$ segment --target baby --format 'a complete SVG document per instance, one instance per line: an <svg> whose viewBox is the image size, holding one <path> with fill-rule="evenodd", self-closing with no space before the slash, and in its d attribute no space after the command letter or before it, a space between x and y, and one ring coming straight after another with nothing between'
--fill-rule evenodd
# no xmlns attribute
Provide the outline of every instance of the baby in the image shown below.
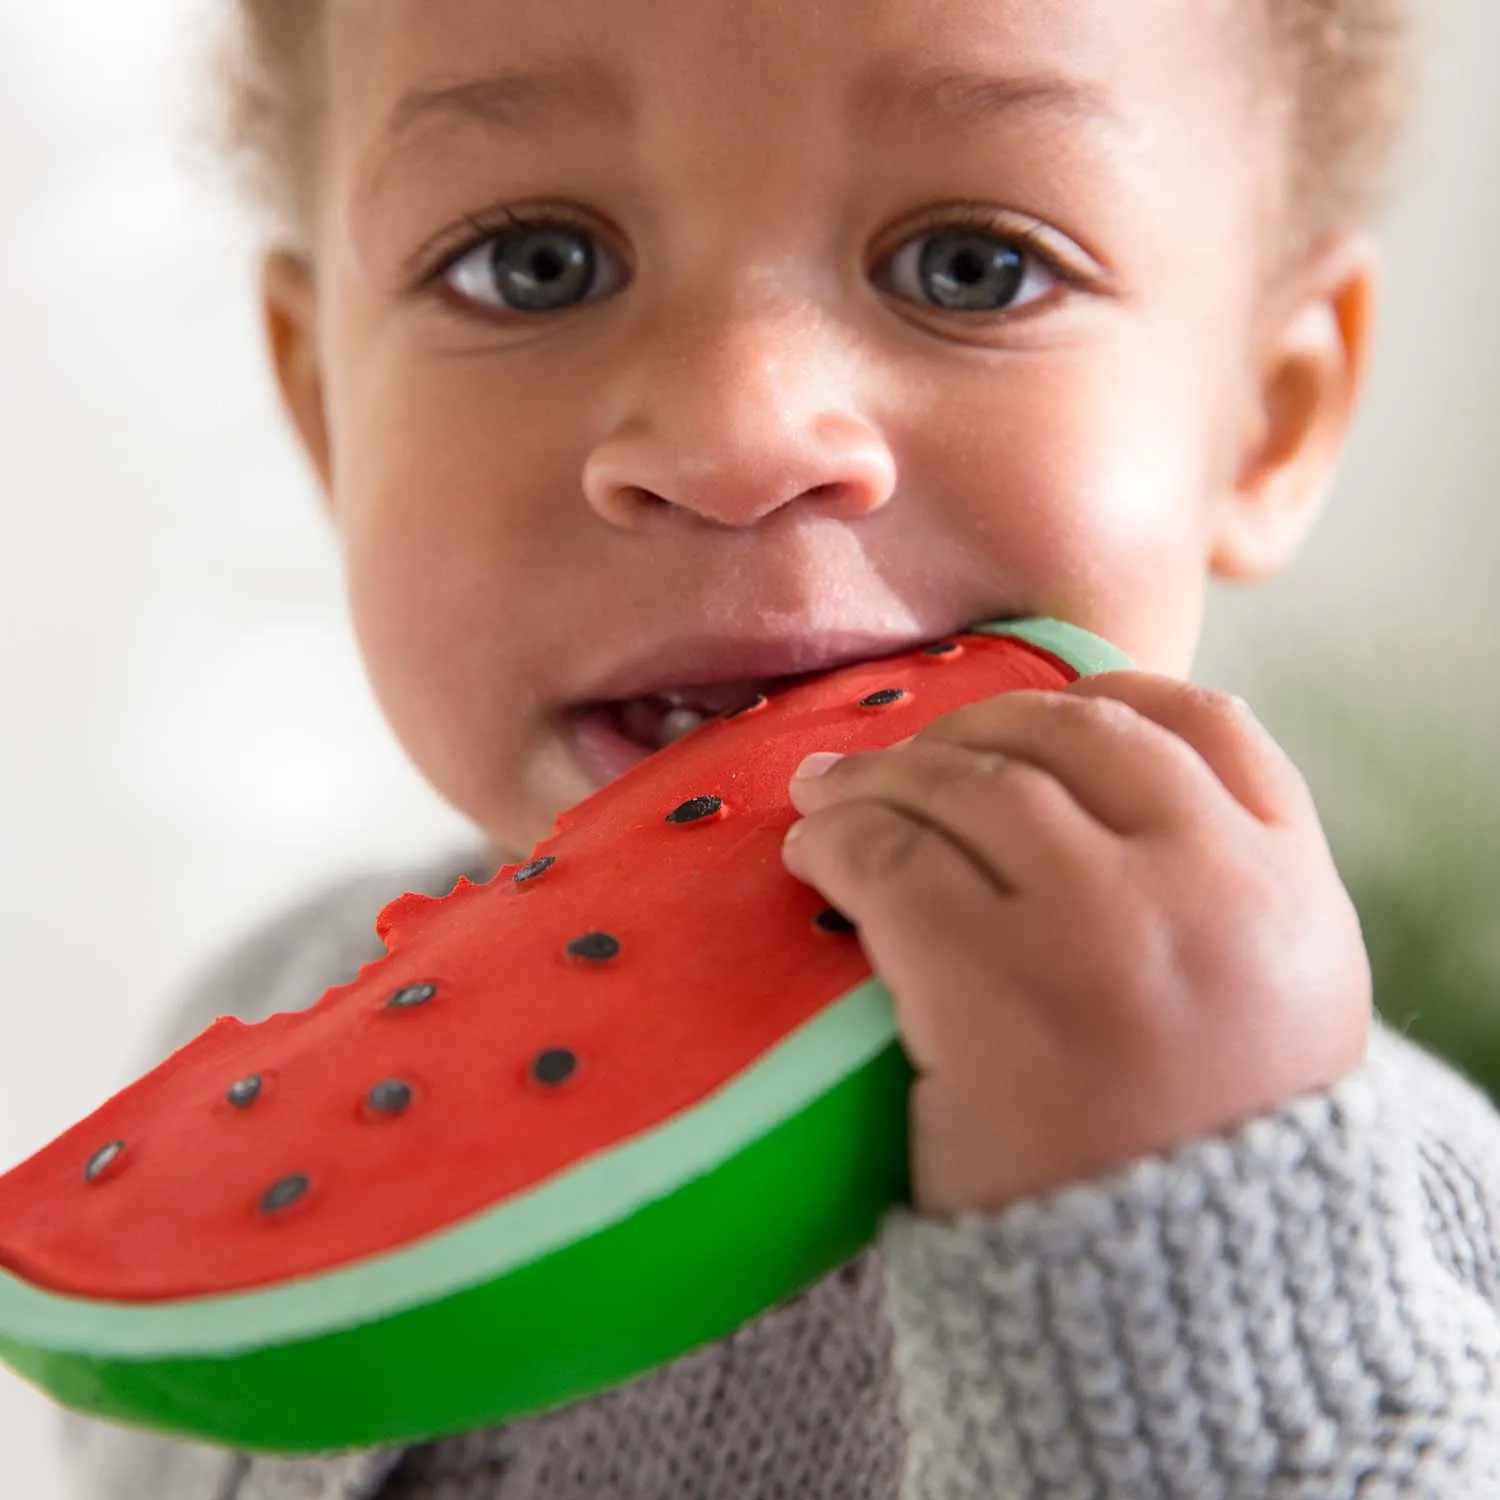
<svg viewBox="0 0 1500 1500"><path fill-rule="evenodd" d="M895 749L805 765L786 865L852 918L895 1002L912 1062L913 1199L869 1254L722 1343L576 1408L404 1450L256 1459L76 1424L97 1496L153 1500L521 1500L545 1496L1069 1500L1500 1496L1500 1119L1477 1090L1374 1021L1362 936L1302 779L1241 702L1187 685L1208 578L1265 579L1293 558L1329 487L1366 367L1377 268L1365 228L1402 110L1409 46L1403 0L243 0L234 81L242 137L281 216L262 282L274 369L340 537L356 631L382 708L418 770L485 835L482 853L347 883L279 917L208 974L168 1041L229 1010L250 1017L306 1004L380 952L371 923L384 900L521 859L564 810L759 682L932 641L980 620L1056 615L1116 642L1143 670L972 705Z"/></svg>

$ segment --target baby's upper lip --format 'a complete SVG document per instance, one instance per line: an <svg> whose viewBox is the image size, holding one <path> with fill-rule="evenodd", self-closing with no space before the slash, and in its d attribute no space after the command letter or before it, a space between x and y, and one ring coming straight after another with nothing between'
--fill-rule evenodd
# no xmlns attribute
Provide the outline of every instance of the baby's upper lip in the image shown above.
<svg viewBox="0 0 1500 1500"><path fill-rule="evenodd" d="M668 692L724 684L762 685L777 679L828 670L849 663L893 654L941 639L946 632L905 633L849 630L810 632L792 637L750 636L701 637L664 642L621 663L595 684L585 707Z"/></svg>

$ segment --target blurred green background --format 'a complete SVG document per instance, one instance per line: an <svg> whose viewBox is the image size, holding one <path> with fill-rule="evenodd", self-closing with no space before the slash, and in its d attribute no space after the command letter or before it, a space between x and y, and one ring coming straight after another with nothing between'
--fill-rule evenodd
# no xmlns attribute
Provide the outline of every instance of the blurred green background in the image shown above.
<svg viewBox="0 0 1500 1500"><path fill-rule="evenodd" d="M1377 1006L1389 1023L1451 1061L1500 1102L1500 787L1494 738L1478 729L1494 709L1500 670L1487 654L1423 649L1418 641L1395 633L1388 641L1372 640L1359 650L1303 655L1282 647L1256 668L1245 685L1259 714L1291 753L1312 787L1345 882L1356 902L1372 964Z"/></svg>

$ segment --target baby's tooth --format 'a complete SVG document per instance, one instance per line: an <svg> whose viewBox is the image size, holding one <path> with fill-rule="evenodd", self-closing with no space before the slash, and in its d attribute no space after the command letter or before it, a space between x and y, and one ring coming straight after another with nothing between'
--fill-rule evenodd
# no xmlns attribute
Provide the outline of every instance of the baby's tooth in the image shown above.
<svg viewBox="0 0 1500 1500"><path fill-rule="evenodd" d="M701 726L706 716L691 708L674 708L663 717L659 732L660 745L664 748L684 735Z"/></svg>

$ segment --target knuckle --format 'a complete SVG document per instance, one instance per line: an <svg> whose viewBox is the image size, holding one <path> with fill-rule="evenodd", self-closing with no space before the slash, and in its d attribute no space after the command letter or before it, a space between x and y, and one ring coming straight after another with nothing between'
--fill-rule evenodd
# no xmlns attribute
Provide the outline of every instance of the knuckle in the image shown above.
<svg viewBox="0 0 1500 1500"><path fill-rule="evenodd" d="M1052 771L1028 759L999 752L965 751L960 755L944 758L923 772L922 800L940 826L963 829L976 817L1017 814L1034 826L1049 823L1072 798Z"/></svg>
<svg viewBox="0 0 1500 1500"><path fill-rule="evenodd" d="M930 834L922 824L890 807L874 803L850 804L835 811L839 814L832 836L841 862L862 880L886 884L908 877L920 858L921 850Z"/></svg>
<svg viewBox="0 0 1500 1500"><path fill-rule="evenodd" d="M1046 797L1052 780L1049 773L1026 761L999 752L969 751L940 759L925 770L921 798L940 824L961 827L973 816L1000 805L1038 801Z"/></svg>
<svg viewBox="0 0 1500 1500"><path fill-rule="evenodd" d="M1026 759L996 753L973 757L964 772L951 778L943 790L953 794L962 794L966 802L977 788L987 804L1006 803L1027 803L1044 795L1044 784L1052 781L1049 773Z"/></svg>
<svg viewBox="0 0 1500 1500"><path fill-rule="evenodd" d="M1086 695L1059 693L1050 696L1049 711L1065 720L1115 733L1126 731L1139 724L1140 716L1132 706L1118 698L1102 694Z"/></svg>
<svg viewBox="0 0 1500 1500"><path fill-rule="evenodd" d="M923 758L918 774L924 791L928 796L941 799L955 790L968 790L974 783L992 780L1007 759L999 753L957 748L946 749L934 746L933 752Z"/></svg>
<svg viewBox="0 0 1500 1500"><path fill-rule="evenodd" d="M1141 732L1142 716L1129 703L1105 693L1051 693L1046 709L1066 732L1106 736L1114 738Z"/></svg>
<svg viewBox="0 0 1500 1500"><path fill-rule="evenodd" d="M1030 823L1043 822L1045 813L1055 815L1063 804L1072 800L1063 785L1051 771L1026 760L1009 759L994 772L994 797L1007 803L1018 811L1027 815Z"/></svg>
<svg viewBox="0 0 1500 1500"><path fill-rule="evenodd" d="M1194 684L1188 686L1185 696L1186 704L1190 711L1206 719L1213 719L1238 727L1258 722L1247 701L1241 696L1220 690Z"/></svg>

